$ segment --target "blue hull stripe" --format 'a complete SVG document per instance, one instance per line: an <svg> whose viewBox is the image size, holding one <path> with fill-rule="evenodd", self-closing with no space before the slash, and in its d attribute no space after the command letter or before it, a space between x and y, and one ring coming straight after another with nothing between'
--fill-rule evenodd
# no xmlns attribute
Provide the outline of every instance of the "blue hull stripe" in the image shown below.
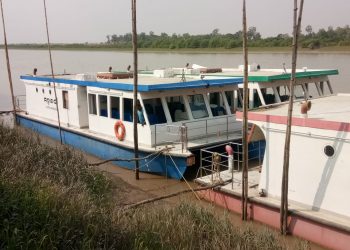
<svg viewBox="0 0 350 250"><path fill-rule="evenodd" d="M109 159L114 157L127 158L127 159L134 158L134 153L133 149L126 148L111 144L104 141L93 138L87 136L63 129L62 130L63 139L64 143L72 146L92 155L94 155L102 159ZM140 171L154 173L176 179L181 179L187 167L186 164L186 157L180 157L172 156L177 166L176 168L170 159L165 159L168 156L160 155L152 161L153 157L140 161ZM20 116L16 116L20 125L33 130L39 133L50 137L59 141L59 132L57 127L35 121L31 119ZM112 162L118 166L134 170L134 162L120 162ZM149 152L139 151L139 157L141 158L150 154Z"/></svg>

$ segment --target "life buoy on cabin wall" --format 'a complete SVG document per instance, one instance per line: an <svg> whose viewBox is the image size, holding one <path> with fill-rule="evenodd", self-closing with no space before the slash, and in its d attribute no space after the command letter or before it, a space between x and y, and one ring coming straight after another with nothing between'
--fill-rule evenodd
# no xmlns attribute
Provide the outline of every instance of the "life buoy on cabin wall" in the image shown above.
<svg viewBox="0 0 350 250"><path fill-rule="evenodd" d="M124 124L120 120L115 123L114 128L115 136L119 139L117 140L123 141L125 137L125 132L126 132Z"/></svg>

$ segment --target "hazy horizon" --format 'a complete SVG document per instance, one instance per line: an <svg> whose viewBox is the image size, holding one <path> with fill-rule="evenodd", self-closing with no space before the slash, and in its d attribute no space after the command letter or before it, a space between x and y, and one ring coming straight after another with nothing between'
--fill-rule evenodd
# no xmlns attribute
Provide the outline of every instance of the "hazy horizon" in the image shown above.
<svg viewBox="0 0 350 250"><path fill-rule="evenodd" d="M174 33L179 34L189 33L194 34L207 34L218 28L220 33L234 33L241 29L242 9L241 1L222 0L215 3L209 0L193 0L189 2L185 0L171 1L157 0L137 1L138 33L152 31L156 34L163 32L170 34ZM104 0L100 1L88 0L63 0L59 1L47 0L50 36L53 43L98 43L106 41L106 35L116 34L120 35L131 32L131 1L122 1ZM4 1L3 5L8 39L8 43L44 43L46 39L44 13L42 0L23 1L19 0ZM254 26L263 37L273 36L283 33L291 34L292 26L293 1L279 0L251 1L247 0L248 26ZM305 0L302 30L308 25L312 26L314 31L331 26L335 27L349 25L348 14L350 7L350 1L342 0L325 1ZM0 37L2 44L3 38L2 31Z"/></svg>

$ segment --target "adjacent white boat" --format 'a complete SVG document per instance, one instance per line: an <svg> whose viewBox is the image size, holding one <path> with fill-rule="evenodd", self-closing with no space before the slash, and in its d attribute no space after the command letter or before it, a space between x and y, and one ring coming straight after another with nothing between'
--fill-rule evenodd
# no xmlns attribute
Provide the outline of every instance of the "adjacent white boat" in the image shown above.
<svg viewBox="0 0 350 250"><path fill-rule="evenodd" d="M289 230L293 234L332 249L348 249L350 241L350 203L347 199L347 193L350 188L350 170L349 166L350 144L350 94L338 94L311 100L311 109L305 114L306 110L303 105L304 100L296 100L294 105L291 140L289 172ZM266 139L266 149L262 167L252 168L249 172L249 214L251 219L279 228L279 211L281 192L282 171L288 104L280 104L266 108L249 111L248 120L256 126L254 132L257 137ZM205 198L234 211L240 212L241 182L241 173L237 165L239 161L237 156L234 156L234 167L237 171L230 172L226 170L220 173L221 180L229 180L233 178L233 182L219 189L202 193ZM209 185L218 178L218 174L213 172L195 180L204 185ZM223 160L227 162L230 157L226 154L222 154ZM236 117L242 120L242 113L238 112ZM211 152L208 148L205 153Z"/></svg>

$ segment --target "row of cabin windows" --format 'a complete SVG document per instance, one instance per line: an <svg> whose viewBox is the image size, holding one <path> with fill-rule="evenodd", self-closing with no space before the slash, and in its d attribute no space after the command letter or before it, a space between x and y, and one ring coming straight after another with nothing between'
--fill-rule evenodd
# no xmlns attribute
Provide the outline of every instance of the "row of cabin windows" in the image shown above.
<svg viewBox="0 0 350 250"><path fill-rule="evenodd" d="M183 96L176 96L174 97L166 97L166 99L172 121L175 122L184 121L189 119L188 113ZM206 118L209 117L209 114L205 100L202 94L191 95L187 96L191 114L194 119ZM228 114L225 103L224 98L220 92L213 93L208 93L209 106L214 117L219 116L226 115ZM230 102L228 102L230 107L233 107L233 100ZM233 98L233 91L226 91L228 92L232 92L232 100Z"/></svg>
<svg viewBox="0 0 350 250"><path fill-rule="evenodd" d="M64 109L69 109L69 102L68 91L63 90L62 93L62 104L64 105L62 105ZM44 87L42 90L43 95L45 92ZM49 93L51 96L51 92L52 93L50 89L49 88ZM38 93L38 88L36 88L36 92Z"/></svg>
<svg viewBox="0 0 350 250"><path fill-rule="evenodd" d="M166 104L168 107L171 119L174 122L189 120L188 112L191 112L193 118L197 119L209 117L209 114L203 94L194 94L196 95L182 96L177 96L165 97ZM120 97L110 96L104 95L88 94L89 110L89 114L98 115L104 117L109 117L115 119L121 119L120 110ZM147 99L143 100L144 108L146 110L138 110L138 116L142 116L144 111L147 115L150 125L166 123L167 121L161 98L155 98L151 99ZM209 105L213 116L219 116L228 114L225 103L224 97L220 92L208 94ZM133 117L132 113L133 107L133 100L129 98L122 98L124 108L123 113L123 120L131 122L133 121ZM233 94L228 91L226 95L230 98L228 102L231 107L233 104ZM187 110L184 98L186 97L190 108ZM139 122L142 123L143 117L139 117ZM109 103L109 108L108 105L108 98L110 98Z"/></svg>
<svg viewBox="0 0 350 250"><path fill-rule="evenodd" d="M43 87L42 91L43 95L45 93L45 89ZM39 92L37 87L36 89L36 93L38 93ZM49 93L51 96L51 92L52 93L50 89L49 88Z"/></svg>
<svg viewBox="0 0 350 250"><path fill-rule="evenodd" d="M276 92L271 88L261 88L262 97L263 97L266 105L276 103L278 99L279 98L281 102L285 102L289 100L290 93L289 89L290 88L286 86L282 86L280 87L276 87ZM295 85L294 88L294 98L297 99L306 99L311 98L314 96L320 96L328 94L332 94L325 88L323 89L323 93L319 93L319 91L315 83L308 83L310 84L300 85ZM254 100L253 107L258 107L262 105L261 101L256 90L254 90Z"/></svg>
<svg viewBox="0 0 350 250"><path fill-rule="evenodd" d="M209 114L203 94L192 95L186 96L190 109L188 111L185 104L184 96L177 96L165 97L166 103L168 107L171 119L174 122L189 120L188 112L191 112L193 118L197 119L209 117ZM120 112L120 97L109 96L105 95L88 94L89 110L90 114L98 115L104 117L109 117L115 119L121 119ZM154 98L152 99L144 99L143 102L145 110L138 111L139 123L142 123L143 117L139 117L145 112L148 118L150 125L166 123L167 121L161 98ZM209 105L213 116L220 116L229 114L227 113L224 97L221 93L217 92L208 94ZM123 113L124 121L133 122L133 117L132 113L133 107L133 99L127 98L122 98L124 108ZM233 95L232 91L227 91L226 95L230 98L228 102L230 107L233 107ZM108 98L110 98L110 106L108 111Z"/></svg>
<svg viewBox="0 0 350 250"><path fill-rule="evenodd" d="M203 94L193 94L195 95L165 97L172 122L177 122L189 120L189 112L191 112L193 119L209 118L209 114ZM220 92L208 93L207 95L210 109L213 116L215 117L229 114L230 112L227 110L225 102L226 101L233 114L235 108L242 108L243 90L239 88L234 96L235 91L225 91L225 96ZM105 117L110 117L116 119L120 119L120 98L118 97L110 96L110 109L108 112L108 104L107 100L108 96L104 95L89 94L89 113ZM161 98L143 99L144 106L150 125L157 124L166 123L167 121L162 103ZM133 100L129 98L123 98L124 114L124 121L133 122L133 117L132 113L133 107ZM262 95L266 104L271 104L277 101L276 95L272 88L261 88ZM289 97L289 91L287 87L277 87L277 93L281 101L287 101ZM252 107L257 107L263 105L256 89L253 93ZM295 87L295 94L296 98L304 98L304 91L300 84ZM187 98L189 109L187 109L184 98ZM98 102L99 111L97 110L96 99ZM309 84L309 94L311 91L311 84ZM237 107L235 107L235 99L237 97L236 103ZM143 119L139 118L139 122Z"/></svg>
<svg viewBox="0 0 350 250"><path fill-rule="evenodd" d="M88 94L89 111L89 115L90 114L98 115L104 117L109 117L115 119L120 119L120 97L101 95L92 94ZM133 120L133 99L127 98L123 98L122 101L123 101L124 111L123 116L124 114L124 121L127 121L132 122ZM108 111L108 108L108 98L110 98L110 107ZM97 102L98 100L98 104L97 106ZM98 108L99 110L96 109Z"/></svg>
<svg viewBox="0 0 350 250"><path fill-rule="evenodd" d="M89 106L89 113L92 114L115 119L121 119L120 112L120 97L109 96L110 100L110 108L108 112L108 104L107 100L108 96L104 95L98 95L98 107L96 104L96 94L88 94ZM149 121L151 125L161 123L166 123L166 119L162 104L160 98L144 100L144 104L148 117ZM133 122L133 99L127 98L123 98L122 100L124 108L123 113L124 121ZM138 123L144 123L144 116L142 108L138 113ZM99 108L99 112L97 112L97 107Z"/></svg>

